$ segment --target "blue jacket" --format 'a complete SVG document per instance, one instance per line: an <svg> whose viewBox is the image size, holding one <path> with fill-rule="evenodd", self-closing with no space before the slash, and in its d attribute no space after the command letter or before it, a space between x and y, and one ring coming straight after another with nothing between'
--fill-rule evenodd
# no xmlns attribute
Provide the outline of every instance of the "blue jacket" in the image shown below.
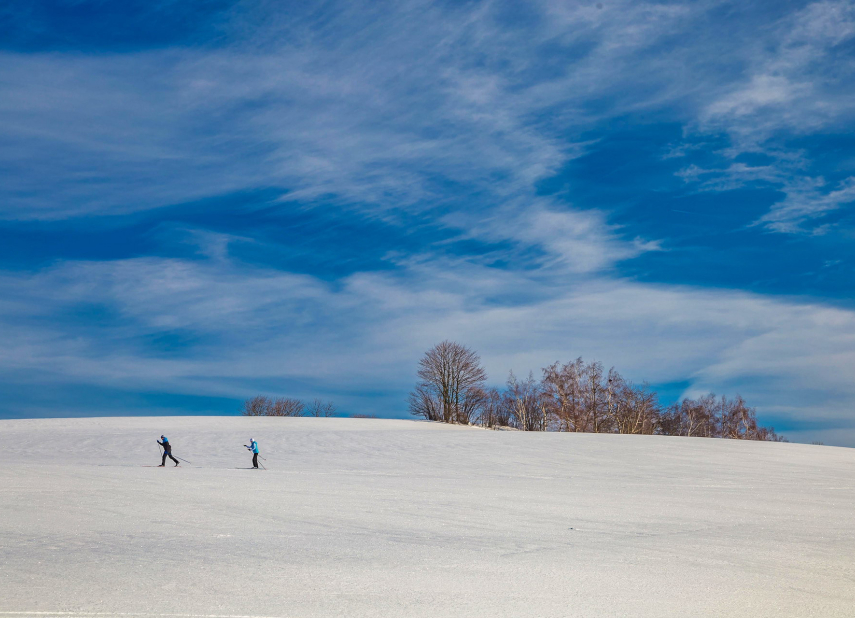
<svg viewBox="0 0 855 618"><path fill-rule="evenodd" d="M258 445L256 441L252 441L250 447L253 453L259 453Z"/></svg>

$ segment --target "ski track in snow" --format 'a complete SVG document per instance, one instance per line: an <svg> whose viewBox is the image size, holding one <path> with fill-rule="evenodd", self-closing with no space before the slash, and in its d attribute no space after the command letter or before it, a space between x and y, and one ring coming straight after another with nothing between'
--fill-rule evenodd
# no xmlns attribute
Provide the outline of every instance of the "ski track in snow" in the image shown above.
<svg viewBox="0 0 855 618"><path fill-rule="evenodd" d="M632 616L852 617L855 613L855 449L667 437L497 432L401 420L206 417L8 420L0 423L0 617L156 616L182 618L412 617L534 618ZM160 453L154 439L168 435L175 455L193 462L159 469ZM253 436L259 443L267 470L254 471L244 445Z"/></svg>

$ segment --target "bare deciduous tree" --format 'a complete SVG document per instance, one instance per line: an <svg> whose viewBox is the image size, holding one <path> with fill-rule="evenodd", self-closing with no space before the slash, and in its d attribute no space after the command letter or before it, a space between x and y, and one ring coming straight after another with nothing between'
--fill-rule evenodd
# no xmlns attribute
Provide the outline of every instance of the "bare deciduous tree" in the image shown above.
<svg viewBox="0 0 855 618"><path fill-rule="evenodd" d="M278 398L273 400L271 408L271 416L296 417L303 416L305 409L305 404L300 400L292 398Z"/></svg>
<svg viewBox="0 0 855 618"><path fill-rule="evenodd" d="M605 416L605 408L604 401L606 390L603 384L603 366L601 362L596 361L589 364L585 367L584 374L585 393L584 404L587 431L598 433L604 429L601 425L602 421Z"/></svg>
<svg viewBox="0 0 855 618"><path fill-rule="evenodd" d="M314 399L306 408L308 416L317 417L330 417L335 416L336 408L332 402L326 402L319 399Z"/></svg>
<svg viewBox="0 0 855 618"><path fill-rule="evenodd" d="M611 432L616 431L615 419L620 401L619 396L622 389L623 379L612 369L604 376L603 364L596 362L585 364L581 358L562 366L558 362L543 369L542 383L548 411L556 418L556 428L560 431L589 432Z"/></svg>
<svg viewBox="0 0 855 618"><path fill-rule="evenodd" d="M410 409L412 414L432 420L439 420L449 423L468 423L474 414L478 403L484 396L483 385L486 379L486 373L480 363L480 358L474 351L458 343L446 340L430 349L420 361L418 375L420 382L410 396Z"/></svg>
<svg viewBox="0 0 855 618"><path fill-rule="evenodd" d="M584 401L582 378L584 371L584 363L580 357L575 360L562 366L557 362L543 369L543 376L542 383L545 402L550 412L557 420L557 430L562 431L587 431L583 402Z"/></svg>
<svg viewBox="0 0 855 618"><path fill-rule="evenodd" d="M530 372L527 379L521 381L511 372L507 381L507 394L510 400L514 423L518 429L525 431L546 431L548 427L549 413L541 384L536 381Z"/></svg>
<svg viewBox="0 0 855 618"><path fill-rule="evenodd" d="M695 400L686 398L671 405L666 412L672 420L669 424L675 435L681 435L690 437L705 436L704 430L711 420L707 417L708 409L701 400Z"/></svg>
<svg viewBox="0 0 855 618"><path fill-rule="evenodd" d="M617 404L615 408L613 422L618 433L631 434L654 434L660 410L657 400L656 393L649 390L646 384L639 387L625 381L621 378L616 390Z"/></svg>
<svg viewBox="0 0 855 618"><path fill-rule="evenodd" d="M263 396L256 396L245 401L242 411L242 414L246 416L272 416L295 417L302 416L306 406L300 400L291 398L281 398L273 399Z"/></svg>
<svg viewBox="0 0 855 618"><path fill-rule="evenodd" d="M741 396L737 395L735 399L729 401L723 396L720 403L721 425L721 433L722 437L733 439L746 439L751 440L766 439L764 432L757 424L755 408L749 408Z"/></svg>
<svg viewBox="0 0 855 618"><path fill-rule="evenodd" d="M512 414L509 399L501 394L495 387L485 390L476 422L481 426L489 428L505 427L509 426Z"/></svg>
<svg viewBox="0 0 855 618"><path fill-rule="evenodd" d="M271 402L269 398L264 396L256 396L246 400L245 399L241 413L245 416L266 416Z"/></svg>
<svg viewBox="0 0 855 618"><path fill-rule="evenodd" d="M719 400L711 393L696 399L686 398L670 406L661 414L658 422L659 432L665 435L673 435L771 441L785 441L773 429L759 426L756 417L756 411L748 406L741 396L737 395L732 401L723 396Z"/></svg>
<svg viewBox="0 0 855 618"><path fill-rule="evenodd" d="M415 416L421 416L427 420L434 421L444 421L443 417L442 404L430 386L424 383L418 383L409 396L409 406L411 414Z"/></svg>

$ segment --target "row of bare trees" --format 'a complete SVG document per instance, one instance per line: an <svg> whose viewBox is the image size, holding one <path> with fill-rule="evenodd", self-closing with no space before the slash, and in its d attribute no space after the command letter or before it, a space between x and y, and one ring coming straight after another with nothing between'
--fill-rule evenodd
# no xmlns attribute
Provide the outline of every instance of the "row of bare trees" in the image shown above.
<svg viewBox="0 0 855 618"><path fill-rule="evenodd" d="M336 409L333 403L315 399L307 404L298 399L290 398L271 398L264 396L256 396L245 401L241 413L245 416L263 416L296 417L306 416L317 417L331 417L335 415Z"/></svg>
<svg viewBox="0 0 855 618"><path fill-rule="evenodd" d="M555 363L543 369L541 378L537 379L531 373L523 380L511 373L503 391L485 386L487 375L476 352L455 342L444 341L428 351L419 363L418 376L420 380L411 394L409 402L411 414L430 420L464 424L475 424L491 428L510 427L525 431L553 431L673 435L760 440L783 440L773 429L759 426L754 409L738 396L734 399L718 398L711 394L695 399L685 399L664 408L658 402L657 394L645 384L638 385L626 380L613 368L606 371L600 362L586 363L580 358L565 364Z"/></svg>

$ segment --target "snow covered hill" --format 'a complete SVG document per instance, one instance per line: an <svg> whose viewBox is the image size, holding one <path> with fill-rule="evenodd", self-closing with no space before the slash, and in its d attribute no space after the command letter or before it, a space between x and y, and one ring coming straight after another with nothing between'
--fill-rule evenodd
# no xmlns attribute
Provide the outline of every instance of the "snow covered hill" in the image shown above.
<svg viewBox="0 0 855 618"><path fill-rule="evenodd" d="M854 616L855 607L855 450L804 445L640 436L498 432L401 420L186 417L24 420L0 421L0 616L61 616L118 615L150 616L535 617ZM158 437L164 432L189 465L159 468ZM250 470L249 438L258 440L268 471Z"/></svg>

